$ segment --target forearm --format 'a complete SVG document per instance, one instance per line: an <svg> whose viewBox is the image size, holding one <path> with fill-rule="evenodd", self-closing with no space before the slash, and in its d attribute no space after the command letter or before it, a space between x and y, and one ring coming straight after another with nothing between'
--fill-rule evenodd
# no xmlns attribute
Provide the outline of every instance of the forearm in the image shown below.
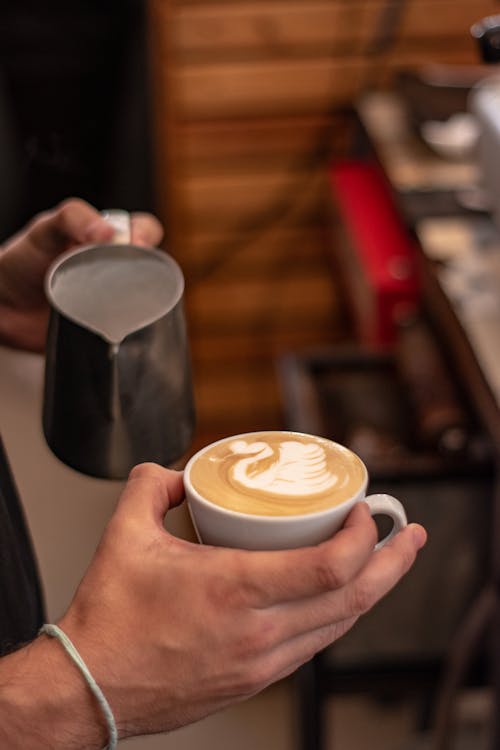
<svg viewBox="0 0 500 750"><path fill-rule="evenodd" d="M107 745L107 730L100 710L79 671L57 641L51 640L44 635L31 644L0 660L0 747L7 747L11 750L95 750L100 750Z"/></svg>

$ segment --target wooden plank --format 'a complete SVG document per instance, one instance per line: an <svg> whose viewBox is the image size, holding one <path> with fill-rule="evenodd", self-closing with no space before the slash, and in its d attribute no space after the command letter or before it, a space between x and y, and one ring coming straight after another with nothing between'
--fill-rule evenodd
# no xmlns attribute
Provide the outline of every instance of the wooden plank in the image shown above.
<svg viewBox="0 0 500 750"><path fill-rule="evenodd" d="M207 377L202 368L194 373L194 385L195 403L198 419L203 419L204 423L217 422L229 422L252 419L265 420L271 415L275 417L279 413L281 400L278 383L271 362L264 368L256 368L252 371L238 371L234 369L221 369L214 377Z"/></svg>
<svg viewBox="0 0 500 750"><path fill-rule="evenodd" d="M226 7L234 5L236 3L247 2L247 0L173 0L173 3L176 9L179 10L188 6L203 6L207 7L216 4L218 5L225 5ZM290 0L278 0L281 4L284 12L288 7ZM267 5L268 0L253 0L253 2L256 6L263 5ZM344 4L348 4L353 0L332 0L332 2L340 5ZM367 3L380 2L380 0L366 0ZM303 2L307 4L310 0L303 0Z"/></svg>
<svg viewBox="0 0 500 750"><path fill-rule="evenodd" d="M372 37L381 9L385 4L382 0L368 4L358 1L347 4L343 3L297 0L288 4L285 13L282 2L270 2L264 5L253 2L240 2L229 7L225 4L215 3L209 6L187 6L178 10L175 21L174 34L177 59L181 62L236 60L246 60L260 58L330 55L342 55L360 53Z"/></svg>
<svg viewBox="0 0 500 750"><path fill-rule="evenodd" d="M207 276L223 281L229 278L249 278L253 276L266 276L275 272L286 263L301 271L324 262L327 253L322 229L317 227L278 227L268 231L242 232L227 233L213 232L197 233L189 237L182 250L182 267L187 279L187 283L203 282Z"/></svg>
<svg viewBox="0 0 500 750"><path fill-rule="evenodd" d="M169 245L168 250L182 266L187 279L197 284L208 276L216 276L221 279L228 274L241 275L255 275L251 267L260 264L260 258L264 259L262 267L264 272L272 270L288 252L301 265L307 262L307 249L304 248L302 260L297 259L297 249L291 243L288 247L279 240L273 240L274 234L281 231L295 233L313 233L325 231L323 213L318 205L313 205L308 213L291 210L284 219L277 220L270 219L265 214L248 217L242 215L205 224L199 221L186 227L185 236L181 238L176 246ZM320 253L319 245L309 256L309 260ZM218 237L212 243L204 239L210 236ZM198 238L202 238L199 245L197 244ZM195 251L199 246L200 252Z"/></svg>
<svg viewBox="0 0 500 750"><path fill-rule="evenodd" d="M176 186L179 208L182 212L182 223L192 233L212 227L224 232L266 230L283 222L287 225L295 226L310 223L314 217L318 217L325 192L325 176L321 169L305 173L281 172L262 174L252 174L201 176L179 182ZM182 236L176 246L182 254Z"/></svg>
<svg viewBox="0 0 500 750"><path fill-rule="evenodd" d="M205 397L197 398L197 417L198 431L204 436L200 445L205 445L214 440L231 435L268 429L279 429L284 427L284 416L282 403L279 395L274 399L266 401L251 400L242 396L229 403L225 400L220 400L209 394Z"/></svg>
<svg viewBox="0 0 500 750"><path fill-rule="evenodd" d="M278 276L249 279L235 279L225 284L208 280L204 283L186 290L186 306L191 334L195 337L204 332L229 332L238 330L265 336L267 331L311 327L335 321L336 309L336 290L330 274L315 270L307 276L303 273L288 275L285 267Z"/></svg>
<svg viewBox="0 0 500 750"><path fill-rule="evenodd" d="M366 57L341 60L321 59L310 61L281 61L179 67L174 77L177 94L176 109L178 120L183 121L309 115L324 115L350 106L363 88L389 81L393 70L423 65L431 62L445 64L472 64L477 61L477 54L473 46L444 45L438 40L423 49L421 44L414 48L404 45L375 60ZM379 71L383 71L379 82Z"/></svg>
<svg viewBox="0 0 500 750"><path fill-rule="evenodd" d="M336 315L334 321L324 319L326 324L299 328L280 330L269 329L264 336L257 336L246 331L204 333L197 336L190 336L192 343L192 355L195 366L204 366L204 372L208 373L210 366L218 370L221 366L226 367L244 366L248 368L249 363L260 362L265 358L273 360L279 355L286 352L309 349L321 346L334 345L346 340L351 328L340 315Z"/></svg>
<svg viewBox="0 0 500 750"><path fill-rule="evenodd" d="M247 2L247 0L172 0L174 6L178 12L187 7L203 7L210 8L215 5L224 8L232 7L236 3ZM288 9L290 2L295 0L273 0L273 2L280 3L284 13ZM256 7L265 7L269 0L251 0ZM353 0L330 0L334 3L340 5L350 4ZM379 3L381 0L365 0L366 4ZM301 0L306 4L309 0Z"/></svg>
<svg viewBox="0 0 500 750"><path fill-rule="evenodd" d="M236 63L216 65L180 66L174 71L177 116L181 120L193 120L293 115L320 113L325 114L333 109L350 104L359 89L368 64L366 60L359 58L339 61L326 58L309 61L281 60L270 62Z"/></svg>
<svg viewBox="0 0 500 750"><path fill-rule="evenodd" d="M176 128L176 140L182 156L183 174L188 175L204 172L267 171L285 166L295 169L316 153L325 151L338 152L345 149L351 119L337 112L331 116L307 116L291 118L264 118L240 120L221 120L205 122L189 122Z"/></svg>
<svg viewBox="0 0 500 750"><path fill-rule="evenodd" d="M226 362L257 358L263 350L275 353L344 340L343 332L348 329L352 331L352 327L347 320L347 315L337 296L329 300L324 300L322 308L318 305L315 310L302 310L302 314L290 314L283 310L278 318L267 310L260 313L256 308L240 311L237 307L224 312L224 319L211 313L206 320L199 317L199 307L196 316L191 312L188 304L187 315L193 362L214 360L217 352ZM240 343L235 346L234 354L229 348L222 355L220 347L232 345L237 339ZM292 322L287 325L287 318ZM222 315L219 307L218 313Z"/></svg>

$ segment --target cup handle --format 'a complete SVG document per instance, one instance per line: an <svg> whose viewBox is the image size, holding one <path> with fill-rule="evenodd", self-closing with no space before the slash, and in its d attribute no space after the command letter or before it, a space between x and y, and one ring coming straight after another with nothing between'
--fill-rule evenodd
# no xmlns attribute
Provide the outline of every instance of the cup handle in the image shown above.
<svg viewBox="0 0 500 750"><path fill-rule="evenodd" d="M105 221L114 228L115 232L111 240L111 244L130 244L131 240L131 218L129 212L119 209L111 209L100 212Z"/></svg>
<svg viewBox="0 0 500 750"><path fill-rule="evenodd" d="M367 504L370 510L372 516L377 515L385 515L390 517L393 522L393 527L389 534L377 543L375 547L376 550L382 547L408 524L406 513L401 502L394 497L386 494L374 494L363 499Z"/></svg>

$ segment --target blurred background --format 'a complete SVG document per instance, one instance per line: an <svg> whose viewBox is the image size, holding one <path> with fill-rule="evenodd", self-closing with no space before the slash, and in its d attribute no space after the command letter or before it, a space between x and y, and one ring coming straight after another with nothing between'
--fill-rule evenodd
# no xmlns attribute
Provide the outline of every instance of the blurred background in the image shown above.
<svg viewBox="0 0 500 750"><path fill-rule="evenodd" d="M428 750L445 712L435 716L442 702L462 716L465 727L451 748L482 750L491 744L491 657L485 634L493 606L489 587L499 425L498 290L480 287L492 271L471 256L471 245L487 249L500 285L495 207L485 196L482 165L496 152L494 143L481 162L478 144L481 117L471 115L470 93L495 67L470 33L471 25L500 11L495 0L95 0L75 2L22 0L0 12L0 236L5 239L35 213L75 194L99 207L154 211L166 226L165 248L176 258L186 275L186 308L193 364L197 417L194 449L224 435L260 429L288 428L327 435L355 448L370 467L373 488L394 492L404 499L412 519L426 523L432 537L417 569L352 635L299 673L244 705L167 737L130 741L135 747L224 747L319 750ZM31 525L51 614L61 613L92 552L122 484L86 478L61 465L46 448L39 423L43 362L38 356L0 350L1 427ZM181 510L170 523L174 532L190 537L190 525ZM473 315L458 318L450 299L464 312L464 300L474 300ZM448 669L457 683L439 692ZM446 347L459 336L458 355ZM478 318L485 297L494 301ZM34 471L24 472L27 454Z"/></svg>

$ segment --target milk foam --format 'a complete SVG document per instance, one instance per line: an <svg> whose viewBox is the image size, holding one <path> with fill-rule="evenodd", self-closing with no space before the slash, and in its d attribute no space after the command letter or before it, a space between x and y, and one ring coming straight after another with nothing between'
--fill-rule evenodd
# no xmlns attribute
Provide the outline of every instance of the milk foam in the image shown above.
<svg viewBox="0 0 500 750"><path fill-rule="evenodd" d="M201 453L190 468L190 479L193 486L203 497L220 506L243 513L261 515L298 515L318 511L345 501L357 493L366 483L366 470L358 457L346 448L320 437L275 431L231 438L214 444Z"/></svg>
<svg viewBox="0 0 500 750"><path fill-rule="evenodd" d="M139 250L135 253L129 248L122 252L120 246L110 248L103 246L80 256L76 255L56 271L50 288L55 303L62 312L75 321L99 333L111 342L119 342L127 335L150 323L169 310L176 302L180 295L178 273L173 272L171 265L147 250Z"/></svg>
<svg viewBox="0 0 500 750"><path fill-rule="evenodd" d="M266 441L247 442L243 440L231 442L229 448L238 459L230 469L230 475L233 481L242 485L248 490L262 490L275 494L287 496L302 496L333 489L339 481L339 477L327 467L326 452L323 446L313 443L305 444L295 440L285 440L279 444L277 453Z"/></svg>

